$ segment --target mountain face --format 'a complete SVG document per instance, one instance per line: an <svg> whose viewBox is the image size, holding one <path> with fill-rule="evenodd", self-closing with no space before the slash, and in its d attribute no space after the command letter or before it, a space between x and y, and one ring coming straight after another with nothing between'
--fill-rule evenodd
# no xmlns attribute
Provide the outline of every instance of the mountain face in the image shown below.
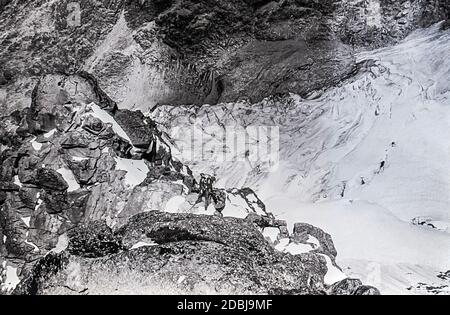
<svg viewBox="0 0 450 315"><path fill-rule="evenodd" d="M3 7L0 27L3 31L1 39L0 105L4 109L27 107L29 102L22 96L31 91L39 76L50 73L74 74L83 70L93 74L99 81L102 88L124 108L148 109L157 104L213 104L246 99L256 102L273 94L294 93L304 96L315 90L332 86L353 73L355 66L354 51L364 47L377 47L397 42L415 28L428 26L446 18L450 11L445 0L389 1L311 1L221 1L210 0L198 1L138 1L110 0L81 3L73 8L69 0L59 1L12 1Z"/></svg>
<svg viewBox="0 0 450 315"><path fill-rule="evenodd" d="M450 34L448 28L450 6L446 0L292 0L170 1L166 0L34 1L0 0L0 252L1 292L18 294L195 293L250 294L361 294L402 293L448 293L450 261L449 213L448 142L443 136L449 129ZM262 160L253 160L252 141L223 161L215 157L228 150L221 135L227 127L236 131L253 126L276 128L278 137L263 136L257 139L279 149L269 171Z"/></svg>

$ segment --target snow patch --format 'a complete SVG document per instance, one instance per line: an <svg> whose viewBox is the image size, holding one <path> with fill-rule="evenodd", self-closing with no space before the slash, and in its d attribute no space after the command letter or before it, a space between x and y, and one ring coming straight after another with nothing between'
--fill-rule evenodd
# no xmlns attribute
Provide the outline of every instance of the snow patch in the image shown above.
<svg viewBox="0 0 450 315"><path fill-rule="evenodd" d="M32 147L35 149L33 150L40 151L43 145L43 144L36 141L36 137L35 137L30 141L32 145Z"/></svg>
<svg viewBox="0 0 450 315"><path fill-rule="evenodd" d="M56 253L60 253L67 249L67 248L69 244L69 239L67 235L65 234L61 234L63 235L59 235L57 243L55 247L49 252Z"/></svg>
<svg viewBox="0 0 450 315"><path fill-rule="evenodd" d="M311 243L313 248L315 249L320 247L320 243L318 239L313 236L309 235L308 234L308 238L307 243Z"/></svg>
<svg viewBox="0 0 450 315"><path fill-rule="evenodd" d="M14 290L20 282L20 280L17 274L17 268L7 265L3 264L5 269L4 274L5 279L2 285L2 290L4 290L8 292Z"/></svg>
<svg viewBox="0 0 450 315"><path fill-rule="evenodd" d="M35 207L34 211L35 209L35 211L39 209L40 205L41 206L43 202L43 200L39 198L40 194L38 192L37 197L37 201Z"/></svg>
<svg viewBox="0 0 450 315"><path fill-rule="evenodd" d="M22 183L20 181L18 176L16 176L18 175L14 176L14 184L20 187L22 187Z"/></svg>
<svg viewBox="0 0 450 315"><path fill-rule="evenodd" d="M186 198L182 196L174 196L176 197L172 197L167 203L165 207L165 212L172 213L178 213L181 206L186 200Z"/></svg>
<svg viewBox="0 0 450 315"><path fill-rule="evenodd" d="M64 179L67 183L69 187L68 188L68 192L76 191L77 190L81 188L76 179L73 173L70 169L66 168L61 168L56 171L60 174L61 174Z"/></svg>
<svg viewBox="0 0 450 315"><path fill-rule="evenodd" d="M143 247L154 246L158 245L157 243L151 242L153 243L149 243L141 241L135 244L131 247L131 250L136 249Z"/></svg>
<svg viewBox="0 0 450 315"><path fill-rule="evenodd" d="M56 129L52 129L52 130L44 134L44 137L48 139L49 138L53 136L56 131Z"/></svg>
<svg viewBox="0 0 450 315"><path fill-rule="evenodd" d="M79 157L74 156L73 155L72 160L79 162L80 161L88 160L90 158L83 157Z"/></svg>
<svg viewBox="0 0 450 315"><path fill-rule="evenodd" d="M149 171L148 166L146 165L144 160L133 160L125 159L118 157L115 158L116 164L116 170L122 170L127 172L125 176L125 181L128 186L135 187L142 183L146 178Z"/></svg>
<svg viewBox="0 0 450 315"><path fill-rule="evenodd" d="M31 217L23 217L21 218L22 220L28 228L30 227L30 223Z"/></svg>
<svg viewBox="0 0 450 315"><path fill-rule="evenodd" d="M270 242L275 243L278 239L280 232L279 228L273 227L267 227L263 229L263 233L262 233L264 237L265 238L270 240Z"/></svg>
<svg viewBox="0 0 450 315"><path fill-rule="evenodd" d="M340 270L335 266L333 264L330 258L326 255L320 254L322 256L326 259L327 268L327 272L324 278L324 280L325 284L330 285L343 280L347 278L347 275L346 275Z"/></svg>
<svg viewBox="0 0 450 315"><path fill-rule="evenodd" d="M246 218L250 212L254 212L250 208L246 200L239 195L235 195L231 193L227 193L227 196L224 209L221 214L225 217L227 217Z"/></svg>

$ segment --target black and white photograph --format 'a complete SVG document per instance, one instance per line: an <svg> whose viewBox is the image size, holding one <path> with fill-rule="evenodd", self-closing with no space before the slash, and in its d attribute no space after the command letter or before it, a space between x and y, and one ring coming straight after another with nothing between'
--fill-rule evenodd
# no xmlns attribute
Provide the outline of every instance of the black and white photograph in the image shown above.
<svg viewBox="0 0 450 315"><path fill-rule="evenodd" d="M450 0L0 0L0 294L6 303L10 295L172 296L164 305L171 311L265 311L283 306L280 297L296 306L304 295L450 295Z"/></svg>

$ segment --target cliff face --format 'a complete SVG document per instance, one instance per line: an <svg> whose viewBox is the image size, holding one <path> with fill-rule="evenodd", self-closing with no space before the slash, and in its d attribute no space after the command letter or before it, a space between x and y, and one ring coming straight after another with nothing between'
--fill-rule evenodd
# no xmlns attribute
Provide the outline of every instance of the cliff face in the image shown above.
<svg viewBox="0 0 450 315"><path fill-rule="evenodd" d="M332 86L353 73L354 65L353 50L360 47L389 45L403 38L412 30L445 19L448 15L448 4L441 0L390 1L386 0L356 1L301 1L297 0L277 1L219 1L213 0L191 1L112 1L82 2L74 6L72 1L14 1L3 7L0 20L0 28L6 31L1 36L0 67L0 106L5 110L29 106L21 95L31 92L37 77L50 73L72 74L85 69L97 77L101 86L124 108L139 108L147 110L157 104L198 104L223 102L247 99L258 101L272 94L291 92L306 96L311 91Z"/></svg>

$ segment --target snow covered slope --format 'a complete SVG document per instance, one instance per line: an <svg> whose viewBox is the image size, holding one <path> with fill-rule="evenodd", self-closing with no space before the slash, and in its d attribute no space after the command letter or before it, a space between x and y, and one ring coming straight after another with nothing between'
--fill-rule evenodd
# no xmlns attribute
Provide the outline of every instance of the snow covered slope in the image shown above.
<svg viewBox="0 0 450 315"><path fill-rule="evenodd" d="M185 130L206 131L225 126L278 126L280 131L280 159L277 169L268 173L258 171L258 164L250 161L237 162L229 159L225 162L212 159L190 161L184 155L184 160L194 171L214 173L223 187L249 186L255 189L270 211L289 222L307 222L322 228L332 235L336 244L339 262L386 293L409 293L418 282L439 283L438 273L450 269L450 140L449 136L450 124L450 31L440 31L438 25L428 29L416 31L398 45L358 54L360 70L357 76L328 91L314 93L307 100L295 95L284 98L272 98L257 104L235 103L198 107L160 107L151 115L171 132L176 144L185 147L191 142ZM220 150L219 140L210 132L202 139L209 148ZM412 224L416 222L433 222L432 226Z"/></svg>

